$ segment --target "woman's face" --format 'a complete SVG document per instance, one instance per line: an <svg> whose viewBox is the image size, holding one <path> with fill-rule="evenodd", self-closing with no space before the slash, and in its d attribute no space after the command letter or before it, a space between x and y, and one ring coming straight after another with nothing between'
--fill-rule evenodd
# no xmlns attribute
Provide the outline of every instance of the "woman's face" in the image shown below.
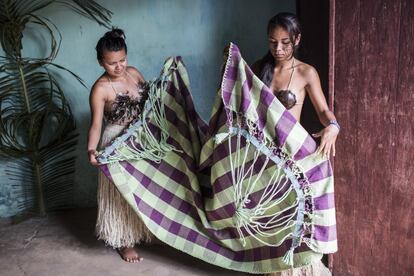
<svg viewBox="0 0 414 276"><path fill-rule="evenodd" d="M104 51L102 61L101 59L100 64L105 70L109 76L115 78L121 76L123 76L127 67L127 56L124 49L121 50L117 51Z"/></svg>
<svg viewBox="0 0 414 276"><path fill-rule="evenodd" d="M272 55L276 61L282 61L289 60L293 55L294 50L294 46L298 45L300 39L299 35L292 44L289 34L285 29L281 27L276 27L269 32L268 37L269 49Z"/></svg>

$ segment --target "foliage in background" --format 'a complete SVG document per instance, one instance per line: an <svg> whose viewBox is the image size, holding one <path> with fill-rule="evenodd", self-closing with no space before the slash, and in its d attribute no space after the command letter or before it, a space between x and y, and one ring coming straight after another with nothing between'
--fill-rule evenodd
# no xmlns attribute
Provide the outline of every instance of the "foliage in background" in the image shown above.
<svg viewBox="0 0 414 276"><path fill-rule="evenodd" d="M63 5L105 27L109 27L111 12L94 1L43 0L0 0L0 42L5 55L0 57L0 158L7 158L10 164L7 169L7 174L10 180L18 184L15 190L21 200L18 208L21 215L44 215L50 211L68 207L72 203L73 177L75 166L75 158L74 153L77 142L77 135L75 121L69 105L53 71L66 71L83 84L82 80L75 74L67 69L53 62L58 53L62 37L58 29L49 19L39 15L38 11L53 4ZM48 34L50 46L50 53L43 58L22 57L22 51L23 47L22 40L25 29L29 25L35 26L34 30L44 31ZM2 182L0 188L6 184Z"/></svg>

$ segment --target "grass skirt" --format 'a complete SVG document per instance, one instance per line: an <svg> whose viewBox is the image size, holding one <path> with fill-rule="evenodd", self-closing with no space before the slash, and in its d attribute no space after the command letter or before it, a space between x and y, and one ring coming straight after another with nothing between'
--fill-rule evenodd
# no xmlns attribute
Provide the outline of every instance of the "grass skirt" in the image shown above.
<svg viewBox="0 0 414 276"><path fill-rule="evenodd" d="M106 244L114 248L127 247L131 247L143 241L146 242L150 242L152 237L151 233L142 221L133 210L119 192L116 187L100 170L98 177L98 189L97 193L98 213L96 227L96 233L99 239L104 240ZM125 127L121 125L115 125L111 124L106 126L101 139L100 148L105 147L114 138L120 134Z"/></svg>

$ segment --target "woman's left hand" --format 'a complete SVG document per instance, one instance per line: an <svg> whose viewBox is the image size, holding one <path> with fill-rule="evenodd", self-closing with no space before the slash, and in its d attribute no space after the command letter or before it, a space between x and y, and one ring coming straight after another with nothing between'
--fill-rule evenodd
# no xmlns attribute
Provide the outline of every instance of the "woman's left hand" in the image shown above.
<svg viewBox="0 0 414 276"><path fill-rule="evenodd" d="M331 151L334 157L335 155L335 145L336 139L339 133L339 129L334 125L331 124L326 127L317 133L316 134L312 134L313 137L321 137L321 141L320 145L317 150L317 153L321 153L327 158L331 157L330 156Z"/></svg>

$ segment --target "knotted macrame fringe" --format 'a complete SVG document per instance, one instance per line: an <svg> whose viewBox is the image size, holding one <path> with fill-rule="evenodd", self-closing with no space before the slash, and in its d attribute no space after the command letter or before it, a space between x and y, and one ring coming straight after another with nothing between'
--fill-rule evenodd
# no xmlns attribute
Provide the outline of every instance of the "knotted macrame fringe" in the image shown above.
<svg viewBox="0 0 414 276"><path fill-rule="evenodd" d="M128 135L128 133L117 138L112 146L108 148L98 156L98 160L103 164L115 162L123 160L140 160L145 159L159 163L165 156L169 152L173 150L177 151L174 146L167 143L167 140L169 136L165 110L161 95L165 93L167 84L164 80L158 79L149 83L148 99L145 103L143 111L139 116L136 122L132 123L127 132L132 132L134 135ZM159 131L159 137L156 137L152 131L148 120L150 117L153 124ZM144 131L137 131L138 128L142 128ZM127 139L123 138L125 137L130 137Z"/></svg>
<svg viewBox="0 0 414 276"><path fill-rule="evenodd" d="M233 110L226 109L228 133L218 133L215 137L215 143L220 144L227 140L230 154L229 159L231 171L231 177L234 189L234 201L236 208L234 220L242 245L246 246L246 240L243 230L251 237L268 246L280 246L287 238L292 238L292 245L283 257L283 261L290 266L294 266L294 250L303 242L309 243L309 239L303 240L305 234L313 235L313 224L311 218L313 214L313 201L307 181L302 171L288 155L280 147L276 148L273 142L266 139L262 131L258 129L257 124L251 121ZM276 163L280 168L274 170L257 204L253 207L247 207L250 202L250 198L270 161ZM292 192L296 192L296 200L281 210L269 214L270 210L285 200ZM260 154L265 154L266 158L261 167L257 169L257 162ZM247 160L248 151L253 151L253 160ZM280 235L273 242L269 242L269 237ZM236 148L232 150L232 142L236 138ZM246 143L242 148L241 141L243 136ZM250 165L246 168L246 161L251 161ZM292 179L296 181L296 185L288 181ZM284 191L276 200L274 197ZM285 230L284 237L279 237ZM291 178L286 174L289 171ZM295 231L286 231L293 228ZM259 171L253 174L255 169ZM290 213L284 216L288 210Z"/></svg>

